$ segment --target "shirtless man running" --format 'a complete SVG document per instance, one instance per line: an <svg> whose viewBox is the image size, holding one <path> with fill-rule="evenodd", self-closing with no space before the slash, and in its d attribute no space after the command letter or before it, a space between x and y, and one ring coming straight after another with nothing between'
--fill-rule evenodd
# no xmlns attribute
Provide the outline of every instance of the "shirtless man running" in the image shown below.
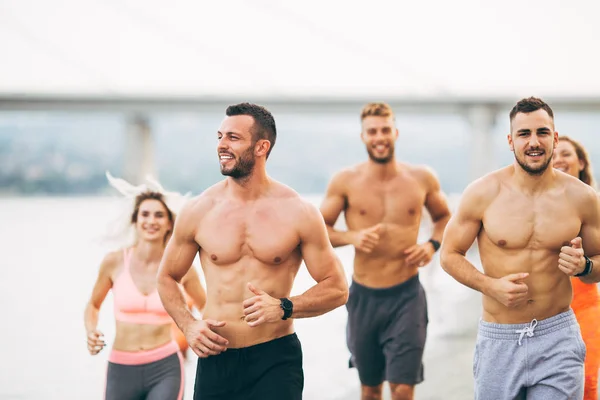
<svg viewBox="0 0 600 400"><path fill-rule="evenodd" d="M198 356L194 400L254 400L301 400L304 382L301 345L294 331L293 319L319 316L346 303L348 288L343 270L328 239L326 227L319 210L300 197L296 192L267 176L265 165L276 138L276 123L268 110L253 104L243 103L228 107L219 131L217 150L222 174L227 177L187 204L178 216L172 238L165 251L159 273L159 293L166 309L184 333L190 346ZM204 271L207 289L207 300L202 320L196 320L189 311L177 284L186 273L197 251ZM317 284L299 296L289 297L294 280L302 261Z"/></svg>
<svg viewBox="0 0 600 400"><path fill-rule="evenodd" d="M413 399L414 385L423 381L422 357L425 344L428 319L425 293L418 279L418 268L428 264L440 244L444 229L450 217L450 212L437 179L428 168L395 162L394 145L398 135L392 110L387 104L373 103L365 106L361 114L362 128L361 136L369 156L369 161L338 172L332 179L321 208L333 246L353 245L355 249L353 280L347 305L348 315L347 343L351 354L350 366L357 368L362 388L362 399L382 399L382 381L389 381L393 400ZM422 210L425 205L435 224L431 240L417 245ZM334 226L342 210L349 230L345 232L334 230Z"/></svg>
<svg viewBox="0 0 600 400"><path fill-rule="evenodd" d="M534 97L520 100L510 112L511 130L507 137L510 150L514 153L515 163L491 173L471 183L463 193L458 210L449 223L445 232L441 252L441 266L459 282L483 294L483 306L474 358L475 399L479 400L516 399L540 400L581 399L583 395L585 347L578 324L570 307L573 294L569 276L579 276L584 283L600 281L600 255L600 218L598 198L593 189L579 180L551 167L553 151L558 142L558 134L555 130L553 112L545 102ZM476 238L484 273L478 271L464 256Z"/></svg>

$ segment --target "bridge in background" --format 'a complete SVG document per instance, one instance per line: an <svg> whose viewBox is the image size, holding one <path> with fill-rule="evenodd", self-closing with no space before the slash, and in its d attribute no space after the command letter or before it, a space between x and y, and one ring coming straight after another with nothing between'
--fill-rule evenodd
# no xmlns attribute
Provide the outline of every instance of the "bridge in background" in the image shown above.
<svg viewBox="0 0 600 400"><path fill-rule="evenodd" d="M126 126L125 153L124 177L133 182L140 182L149 173L154 174L155 170L152 118L153 114L175 112L191 112L199 115L224 113L226 106L246 99L207 97L153 97L34 95L14 96L3 94L0 97L0 111L65 112L110 112L122 114ZM496 161L492 156L492 136L499 113L507 113L517 100L516 98L484 97L401 97L382 99L390 104L396 113L425 114L458 114L467 120L471 129L472 144L470 165L471 178L474 179L496 168ZM332 97L305 98L299 97L257 97L251 100L267 107L276 117L278 113L313 114L358 114L365 103L372 100L364 98ZM600 112L600 97L559 97L545 99L557 114L563 112Z"/></svg>

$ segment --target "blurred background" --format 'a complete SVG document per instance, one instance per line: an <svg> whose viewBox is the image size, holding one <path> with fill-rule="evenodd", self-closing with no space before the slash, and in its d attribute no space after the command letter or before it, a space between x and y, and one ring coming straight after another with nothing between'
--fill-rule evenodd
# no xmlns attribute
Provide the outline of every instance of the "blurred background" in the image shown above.
<svg viewBox="0 0 600 400"><path fill-rule="evenodd" d="M271 0L213 2L182 0L165 2L154 0L0 0L0 233L3 273L0 283L0 309L6 317L0 338L0 399L101 399L108 350L93 358L86 351L83 313L103 254L110 249L98 240L119 206L116 192L106 184L105 171L139 184L150 173L168 189L196 195L221 179L216 152L216 132L229 104L246 101L262 104L274 113L278 130L277 143L267 165L268 173L318 205L333 172L368 158L360 137L360 110L366 102L385 101L393 107L400 134L396 147L397 159L434 167L453 208L465 186L474 179L514 160L506 142L509 109L522 97L540 96L554 108L556 130L582 142L589 150L593 164L600 156L596 130L600 123L599 2L592 0L505 1L498 3L471 0L443 1L319 1L287 2ZM429 299L430 331L426 352L426 381L416 389L418 399L472 399L471 356L480 305L478 295L454 283L434 261L421 274ZM295 322L305 350L306 399L358 399L357 372L348 369L345 342L345 312L343 308L322 317ZM114 327L110 295L102 309L101 324L109 343ZM196 360L188 360L186 399L192 396ZM302 269L293 291L300 292L313 285L310 276ZM351 279L353 248L337 249ZM425 219L421 236L426 241L429 228ZM479 262L474 248L471 261Z"/></svg>

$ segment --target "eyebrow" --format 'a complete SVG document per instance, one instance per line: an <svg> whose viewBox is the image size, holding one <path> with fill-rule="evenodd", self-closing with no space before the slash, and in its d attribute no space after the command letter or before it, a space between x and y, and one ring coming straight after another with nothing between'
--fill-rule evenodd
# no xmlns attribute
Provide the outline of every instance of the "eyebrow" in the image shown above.
<svg viewBox="0 0 600 400"><path fill-rule="evenodd" d="M552 131L550 129L546 127L542 127L537 129L538 133L540 131L548 132ZM524 133L528 133L532 131L531 130L526 128L522 129L520 129L516 132Z"/></svg>

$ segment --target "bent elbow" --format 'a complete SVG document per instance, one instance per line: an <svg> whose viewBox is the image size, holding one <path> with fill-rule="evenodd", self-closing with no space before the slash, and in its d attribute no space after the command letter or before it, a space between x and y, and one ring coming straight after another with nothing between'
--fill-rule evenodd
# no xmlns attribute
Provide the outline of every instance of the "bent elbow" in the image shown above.
<svg viewBox="0 0 600 400"><path fill-rule="evenodd" d="M340 307L346 304L348 300L349 296L349 290L348 285L345 279L340 279L331 291L331 297L327 296L331 299L331 303L332 310L336 308Z"/></svg>
<svg viewBox="0 0 600 400"><path fill-rule="evenodd" d="M349 285L344 275L341 280L340 295L339 293L340 305L338 306L342 306L346 304L348 300L349 296Z"/></svg>
<svg viewBox="0 0 600 400"><path fill-rule="evenodd" d="M450 253L447 249L442 248L442 250L440 253L440 265L445 272L449 273L450 260L452 257Z"/></svg>
<svg viewBox="0 0 600 400"><path fill-rule="evenodd" d="M341 292L339 296L339 302L338 307L343 306L346 304L349 298L349 291L347 285Z"/></svg>
<svg viewBox="0 0 600 400"><path fill-rule="evenodd" d="M159 269L159 271L157 275L157 288L159 292L168 284L170 280L172 281L173 279L169 274L164 271Z"/></svg>

